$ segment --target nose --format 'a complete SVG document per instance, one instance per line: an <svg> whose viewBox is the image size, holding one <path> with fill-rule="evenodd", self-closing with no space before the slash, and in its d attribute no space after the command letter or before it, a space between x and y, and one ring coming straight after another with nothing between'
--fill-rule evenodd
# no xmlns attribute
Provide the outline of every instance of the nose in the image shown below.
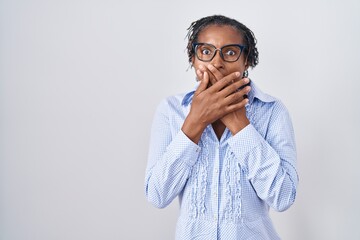
<svg viewBox="0 0 360 240"><path fill-rule="evenodd" d="M211 61L211 64L215 67L219 69L222 68L224 68L224 62L222 58L221 57L221 53L219 49L216 49L215 55Z"/></svg>

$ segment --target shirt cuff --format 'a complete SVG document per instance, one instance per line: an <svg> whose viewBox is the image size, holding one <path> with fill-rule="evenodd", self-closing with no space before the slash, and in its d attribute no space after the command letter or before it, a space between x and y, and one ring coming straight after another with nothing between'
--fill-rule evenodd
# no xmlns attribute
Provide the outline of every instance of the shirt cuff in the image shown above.
<svg viewBox="0 0 360 240"><path fill-rule="evenodd" d="M168 149L176 159L183 159L181 160L190 167L192 167L196 162L200 153L201 149L201 147L196 144L192 141L184 134L182 130L181 129L175 138L174 138L173 142L169 145Z"/></svg>
<svg viewBox="0 0 360 240"><path fill-rule="evenodd" d="M257 131L254 127L254 126L250 124L244 128L239 132L232 137L228 142L229 145L231 150L240 162L241 166L246 166L245 158L246 160L250 151L260 145L262 137Z"/></svg>

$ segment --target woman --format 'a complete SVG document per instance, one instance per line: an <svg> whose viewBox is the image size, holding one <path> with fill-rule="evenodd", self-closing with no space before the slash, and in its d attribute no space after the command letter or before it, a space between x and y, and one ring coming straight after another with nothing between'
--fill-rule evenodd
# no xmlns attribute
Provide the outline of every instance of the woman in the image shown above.
<svg viewBox="0 0 360 240"><path fill-rule="evenodd" d="M277 234L269 217L269 206L278 211L284 211L292 205L295 199L298 177L296 170L296 153L294 135L292 125L287 109L279 100L260 91L247 76L247 68L256 66L258 62L258 53L254 34L244 25L233 19L218 15L214 15L193 22L189 28L187 49L190 64L194 67L196 76L199 82L195 90L188 93L169 97L162 102L157 109L152 127L148 163L146 171L145 188L147 199L158 208L164 208L178 196L180 201L180 214L177 225L176 239L257 239L280 239Z"/></svg>

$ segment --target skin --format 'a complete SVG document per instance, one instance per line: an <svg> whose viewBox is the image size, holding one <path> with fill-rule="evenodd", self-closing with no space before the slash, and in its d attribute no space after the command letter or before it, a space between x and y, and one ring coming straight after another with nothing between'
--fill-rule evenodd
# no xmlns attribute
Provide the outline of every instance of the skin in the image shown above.
<svg viewBox="0 0 360 240"><path fill-rule="evenodd" d="M236 90L243 85L249 82L249 79L241 77L243 73L248 67L244 54L235 62L226 62L222 60L218 51L215 56L210 62L204 62L199 60L194 56L192 61L198 80L201 81L194 95L190 111L183 124L182 130L194 143L198 143L205 128L211 124L219 140L227 127L233 136L248 125L249 121L246 115L245 105L248 103L248 99L243 97L246 93L247 95L251 89L249 86L239 91ZM244 44L242 36L237 30L229 26L210 25L201 31L198 37L198 42L209 43L218 48L228 44Z"/></svg>

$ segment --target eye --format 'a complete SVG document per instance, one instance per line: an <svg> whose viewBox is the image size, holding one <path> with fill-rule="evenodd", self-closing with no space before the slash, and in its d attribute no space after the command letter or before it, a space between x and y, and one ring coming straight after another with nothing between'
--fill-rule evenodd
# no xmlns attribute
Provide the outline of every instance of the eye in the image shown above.
<svg viewBox="0 0 360 240"><path fill-rule="evenodd" d="M235 56L236 55L236 51L231 49L228 50L224 53L229 56Z"/></svg>
<svg viewBox="0 0 360 240"><path fill-rule="evenodd" d="M210 55L211 54L211 50L205 48L201 50L201 53L204 55Z"/></svg>

